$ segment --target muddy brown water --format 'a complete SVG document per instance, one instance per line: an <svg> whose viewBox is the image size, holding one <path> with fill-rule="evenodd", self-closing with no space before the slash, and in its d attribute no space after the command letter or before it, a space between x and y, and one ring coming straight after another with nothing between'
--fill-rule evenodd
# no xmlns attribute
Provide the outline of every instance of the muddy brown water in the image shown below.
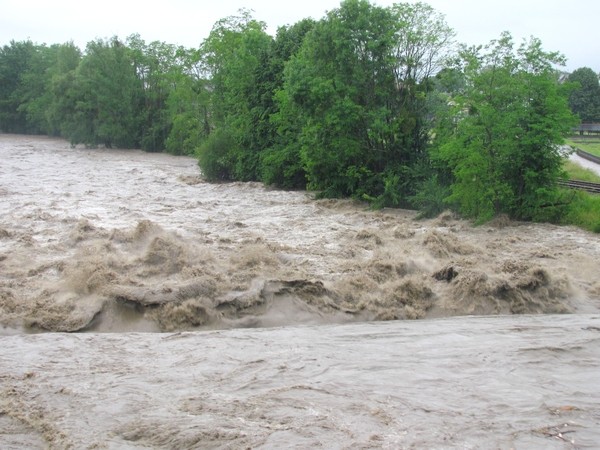
<svg viewBox="0 0 600 450"><path fill-rule="evenodd" d="M71 148L64 140L0 134L0 448L454 448L597 448L600 444L600 281L600 238L576 228L517 223L502 219L477 228L446 213L433 220L418 220L411 210L370 211L365 205L349 201L315 201L309 193L279 191L254 183L209 184L202 181L194 159L135 151Z"/></svg>

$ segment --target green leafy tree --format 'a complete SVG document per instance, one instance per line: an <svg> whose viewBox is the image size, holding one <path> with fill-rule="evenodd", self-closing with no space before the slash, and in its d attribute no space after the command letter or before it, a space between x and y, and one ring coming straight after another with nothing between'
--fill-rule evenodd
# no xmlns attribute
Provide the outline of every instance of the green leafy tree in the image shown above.
<svg viewBox="0 0 600 450"><path fill-rule="evenodd" d="M201 55L198 50L179 48L178 57L181 69L171 74L170 79L172 85L167 102L171 126L166 142L166 150L171 153L193 155L196 150L209 135L211 131L210 111L210 83L206 76Z"/></svg>
<svg viewBox="0 0 600 450"><path fill-rule="evenodd" d="M137 114L140 127L140 142L142 149L149 151L161 151L165 149L166 141L172 127L172 118L169 113L168 98L175 87L174 83L182 69L183 64L180 60L181 50L172 45L157 41L146 44L139 35L132 35L127 40L136 73L140 83L142 96Z"/></svg>
<svg viewBox="0 0 600 450"><path fill-rule="evenodd" d="M315 21L311 19L305 19L293 25L279 28L275 39L262 65L261 81L263 86L261 99L264 109L264 117L262 134L263 140L261 156L261 179L268 184L274 184L287 188L306 188L306 174L301 161L299 139L302 121L296 120L299 114L298 110L287 94L284 88L284 71L286 63L300 50L306 36L315 26Z"/></svg>
<svg viewBox="0 0 600 450"><path fill-rule="evenodd" d="M22 108L20 109L21 104L26 100L24 97L27 93L23 84L25 78L30 73L32 64L38 50L37 46L32 41L23 41L21 42L11 41L9 45L3 46L0 50L0 131L15 133L25 133L29 131L29 127L27 119L27 112Z"/></svg>
<svg viewBox="0 0 600 450"><path fill-rule="evenodd" d="M393 84L393 70L389 60L393 31L393 20L388 10L373 6L365 1L346 1L320 21L307 36L300 51L291 59L286 68L285 95L279 95L280 100L291 104L282 103L282 111L298 115L287 122L303 124L298 138L301 160L307 174L310 188L322 191L323 196L344 196L372 191L366 185L373 177L379 151L368 149L370 145L369 138L377 145L377 134L390 122L386 116L389 110L382 105ZM380 125L379 129L369 127L369 115L377 116L374 125Z"/></svg>
<svg viewBox="0 0 600 450"><path fill-rule="evenodd" d="M494 41L484 49L480 47L463 49L461 58L465 87L448 101L453 105L449 120L441 120L437 132L440 136L439 149L435 158L450 169L453 177L449 202L456 204L464 215L484 222L500 212L519 219L546 219L557 196L556 180L561 175L562 159L559 146L575 122L568 106L568 86L559 84L554 66L565 62L559 54L545 52L537 38L525 43L515 50L511 35L505 32L499 40Z"/></svg>
<svg viewBox="0 0 600 450"><path fill-rule="evenodd" d="M300 50L288 63L285 70L284 94L280 94L281 111L298 115L279 122L302 124L298 139L302 164L306 172L310 188L318 190L325 196L352 196L370 199L378 205L398 205L405 202L421 172L419 168L427 157L426 149L429 124L426 102L430 84L428 79L437 69L442 56L441 51L452 37L452 32L430 6L422 4L397 4L390 8L382 8L361 0L346 0L317 24L306 37Z"/></svg>
<svg viewBox="0 0 600 450"><path fill-rule="evenodd" d="M10 101L5 103L6 123L14 122L10 131L22 133L42 133L56 135L61 134L63 126L75 109L76 98L73 94L75 70L78 66L81 58L81 52L71 43L50 46L42 45L35 45L30 42L12 43L10 47L5 47L7 58L12 71L10 75L5 75L13 81L3 84Z"/></svg>
<svg viewBox="0 0 600 450"><path fill-rule="evenodd" d="M141 126L138 113L140 103L142 99L142 87L137 76L133 59L130 50L115 37L108 41L98 40L88 43L85 54L76 70L75 77L76 104L74 113L63 129L73 144L81 143L92 146L103 144L108 147L116 146L124 148L133 148L139 146Z"/></svg>
<svg viewBox="0 0 600 450"><path fill-rule="evenodd" d="M568 79L571 83L575 83L577 86L571 93L569 99L569 104L573 112L578 115L582 122L600 122L600 84L598 76L591 68L584 67L576 70L569 75Z"/></svg>
<svg viewBox="0 0 600 450"><path fill-rule="evenodd" d="M37 45L32 55L26 72L22 74L19 86L15 93L20 103L16 111L25 113L27 126L24 131L28 133L39 134L52 134L52 130L48 121L47 112L50 106L52 99L49 90L50 78L56 64L57 54L59 46L55 45L48 47L44 45Z"/></svg>
<svg viewBox="0 0 600 450"><path fill-rule="evenodd" d="M255 93L260 84L257 76L264 52L268 51L272 39L265 31L265 24L253 19L249 12L242 10L239 15L226 18L216 23L207 40L203 43L202 50L212 86L211 105L210 112L212 127L219 130L218 134L211 134L199 148L201 163L211 160L218 161L226 170L218 171L221 177L246 181L260 179L260 146L261 140L257 137L260 132L260 122L269 118L263 117L263 111L258 103L260 96ZM227 148L223 148L223 143L227 143Z"/></svg>
<svg viewBox="0 0 600 450"><path fill-rule="evenodd" d="M69 137L69 131L76 118L77 113L76 108L78 100L78 93L76 87L76 71L80 63L82 56L81 50L71 42L65 44L59 45L55 55L56 59L49 72L47 82L46 91L44 95L48 96L49 102L46 112L46 120L49 134L58 135L65 137Z"/></svg>

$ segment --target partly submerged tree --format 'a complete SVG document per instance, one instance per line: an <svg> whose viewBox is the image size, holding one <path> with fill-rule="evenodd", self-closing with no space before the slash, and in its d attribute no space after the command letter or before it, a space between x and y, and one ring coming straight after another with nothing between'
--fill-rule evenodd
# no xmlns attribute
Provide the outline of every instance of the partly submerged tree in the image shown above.
<svg viewBox="0 0 600 450"><path fill-rule="evenodd" d="M217 22L202 46L201 51L210 81L211 100L210 117L214 130L198 150L200 164L206 177L216 179L257 180L260 176L259 161L263 143L260 136L261 124L268 119L261 108L263 84L259 77L263 56L268 50L273 39L265 32L266 24L254 19L249 11L241 10L237 16L228 17Z"/></svg>
<svg viewBox="0 0 600 450"><path fill-rule="evenodd" d="M52 98L48 89L49 79L54 70L57 60L56 56L60 46L56 45L49 47L42 45L36 45L35 50L30 58L27 71L21 75L19 88L14 93L19 102L17 112L26 112L27 127L23 132L39 134L52 134L48 121L47 112L51 106Z"/></svg>
<svg viewBox="0 0 600 450"><path fill-rule="evenodd" d="M25 78L30 71L39 47L29 40L19 42L11 41L9 45L5 45L0 48L0 131L16 133L24 133L29 132L31 127L27 119L27 113L24 109L20 107L23 102L23 96L27 94L23 83Z"/></svg>
<svg viewBox="0 0 600 450"><path fill-rule="evenodd" d="M565 63L561 55L544 51L539 40L533 38L515 50L511 35L505 32L500 38L484 48L465 48L460 55L465 84L461 91L448 100L452 103L451 120L441 121L443 125L438 129L439 147L436 156L439 162L449 168L453 176L449 201L457 205L463 214L481 221L488 220L496 214L505 213L517 219L547 219L557 194L556 182L562 171L562 157L559 146L576 121L568 108L568 86L559 84L555 65Z"/></svg>
<svg viewBox="0 0 600 450"><path fill-rule="evenodd" d="M284 88L285 74L285 67L289 60L298 53L307 35L315 26L316 22L311 19L305 19L291 26L282 27L278 29L275 39L269 50L261 76L266 89L263 89L263 103L266 107L263 117L268 126L265 130L267 139L266 146L261 153L261 180L268 184L274 184L287 188L306 188L306 174L300 156L300 144L298 138L302 129L302 122L297 120L299 112Z"/></svg>
<svg viewBox="0 0 600 450"><path fill-rule="evenodd" d="M50 46L34 44L30 41L18 42L12 41L10 45L0 49L0 130L21 133L43 133L53 135L61 134L70 114L73 110L77 100L73 94L74 72L78 66L81 58L81 52L71 43L57 44Z"/></svg>
<svg viewBox="0 0 600 450"><path fill-rule="evenodd" d="M403 203L419 177L419 167L427 157L426 147L429 127L426 97L429 91L429 79L434 73L444 55L442 51L451 39L452 33L443 20L431 7L423 4L398 4L388 8L379 7L364 0L346 0L322 20L306 35L302 47L286 66L284 90L277 95L280 105L279 123L299 130L296 136L291 135L287 145L291 153L298 152L310 186L325 196L352 196L374 200L377 204L396 206Z"/></svg>
<svg viewBox="0 0 600 450"><path fill-rule="evenodd" d="M142 95L142 87L137 76L130 49L115 37L108 41L98 40L88 43L85 54L75 72L73 89L76 100L74 110L63 127L63 131L73 144L81 143L92 146L103 144L108 147L115 146L126 148L132 148L140 145L140 122L138 113Z"/></svg>
<svg viewBox="0 0 600 450"><path fill-rule="evenodd" d="M67 138L73 123L76 119L76 110L79 94L76 89L75 79L76 77L76 71L81 61L82 55L80 49L71 42L59 46L56 53L56 61L49 74L47 82L47 90L46 94L49 98L49 105L46 111L46 115L49 132L54 135L60 135Z"/></svg>

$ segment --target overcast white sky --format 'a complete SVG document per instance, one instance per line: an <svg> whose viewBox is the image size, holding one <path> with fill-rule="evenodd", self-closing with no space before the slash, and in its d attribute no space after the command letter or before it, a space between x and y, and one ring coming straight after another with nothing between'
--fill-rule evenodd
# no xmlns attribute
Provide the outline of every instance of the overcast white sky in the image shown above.
<svg viewBox="0 0 600 450"><path fill-rule="evenodd" d="M93 2L64 0L0 0L0 45L8 44L13 39L18 41L28 39L40 44L64 43L71 40L83 49L86 43L96 38L108 38L115 35L123 38L138 32L147 43L156 40L188 47L197 47L208 35L213 25L218 19L234 14L241 6L254 10L254 17L267 23L270 32L274 33L278 26L294 23L306 17L321 18L326 12L339 6L340 0L298 0L290 2L278 0L171 0L160 2L132 0L98 0ZM547 51L560 51L568 58L567 69L571 71L584 65L600 73L600 0L430 0L426 2L445 15L448 24L457 32L457 41L469 44L485 44L499 36L502 31L510 31L517 41L533 36L541 39ZM398 2L393 0L371 0L375 4L387 6Z"/></svg>

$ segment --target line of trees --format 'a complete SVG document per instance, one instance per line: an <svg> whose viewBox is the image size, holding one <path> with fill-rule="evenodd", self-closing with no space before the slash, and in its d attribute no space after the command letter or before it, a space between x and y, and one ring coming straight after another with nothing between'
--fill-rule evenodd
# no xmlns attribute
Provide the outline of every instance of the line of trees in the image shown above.
<svg viewBox="0 0 600 450"><path fill-rule="evenodd" d="M142 148L149 151L167 150L180 154L182 146L177 140L190 137L178 135L183 123L190 114L197 118L199 107L196 92L202 94L204 82L198 69L198 51L186 49L159 42L146 43L137 35L132 35L124 43L115 37L107 40L99 39L88 43L84 53L72 43L52 45L38 45L28 41L11 43L0 49L0 129L5 132L57 135L65 137L75 144L115 146L123 148Z"/></svg>
<svg viewBox="0 0 600 450"><path fill-rule="evenodd" d="M77 144L114 146L197 155L204 175L211 180L257 180L287 188L308 188L328 197L353 197L367 200L376 206L411 206L432 214L452 206L467 216L483 221L501 212L522 219L546 219L560 215L556 180L561 174L561 156L557 145L577 122L569 107L570 84L559 84L557 66L564 62L559 54L544 51L539 40L533 39L516 47L508 32L486 46L454 49L453 34L441 15L424 3L401 3L382 8L365 0L346 0L320 20L306 19L279 29L274 37L247 10L218 21L199 49L187 49L158 42L147 44L136 34L123 42L116 38L90 42L83 53L71 43L50 46L14 41L0 50L0 129L6 132L60 135Z"/></svg>

